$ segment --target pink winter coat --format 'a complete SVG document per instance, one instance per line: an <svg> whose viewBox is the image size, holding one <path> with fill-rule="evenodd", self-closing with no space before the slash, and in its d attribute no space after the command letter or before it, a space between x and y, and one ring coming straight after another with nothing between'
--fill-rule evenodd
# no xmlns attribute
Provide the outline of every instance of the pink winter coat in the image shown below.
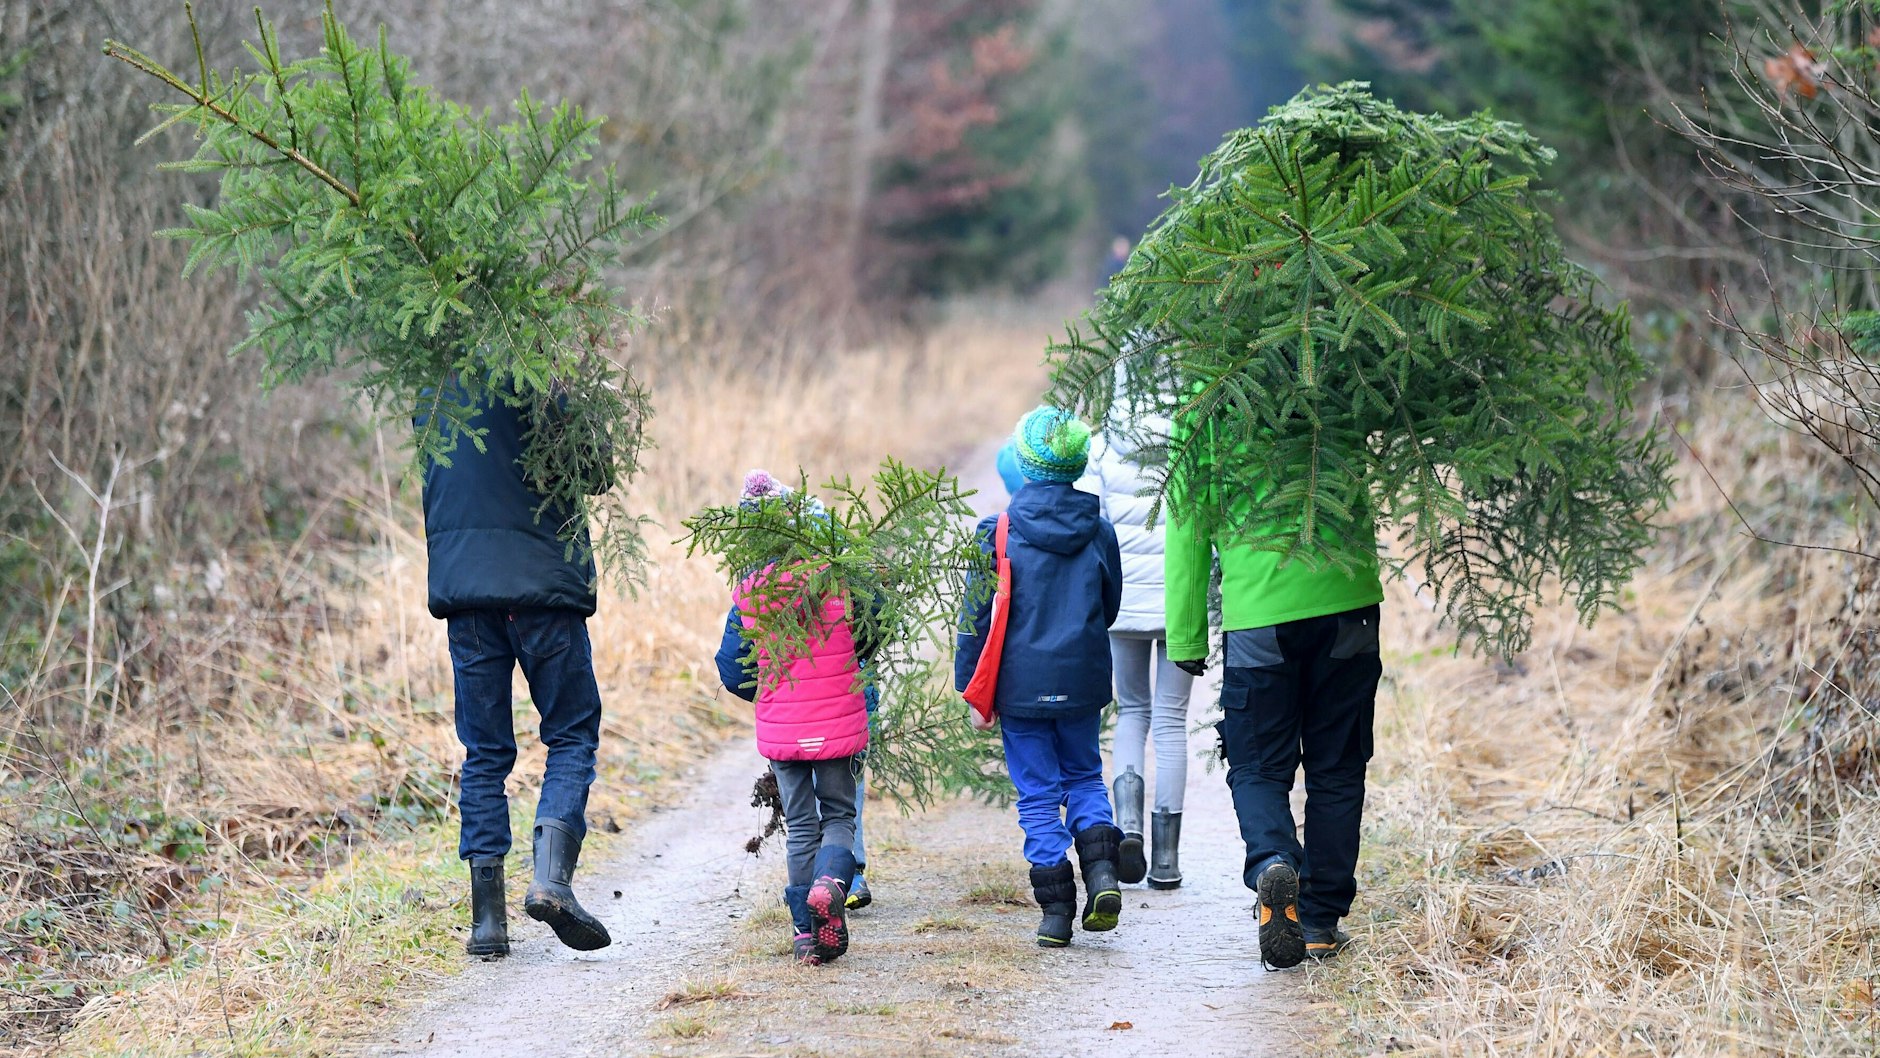
<svg viewBox="0 0 1880 1058"><path fill-rule="evenodd" d="M816 760L844 758L860 752L868 745L868 720L854 637L843 600L830 598L823 607L822 635L812 637L807 655L789 661L788 676L778 672L767 650L757 650L756 735L760 753L768 760ZM765 597L763 587L773 571L769 568L743 581L734 595L745 629L755 628L758 614L788 602ZM787 586L789 578L786 573L778 580Z"/></svg>

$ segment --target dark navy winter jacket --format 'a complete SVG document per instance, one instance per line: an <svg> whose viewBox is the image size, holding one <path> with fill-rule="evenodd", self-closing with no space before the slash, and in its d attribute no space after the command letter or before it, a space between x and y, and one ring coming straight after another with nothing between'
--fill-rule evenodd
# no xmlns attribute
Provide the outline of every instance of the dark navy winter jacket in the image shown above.
<svg viewBox="0 0 1880 1058"><path fill-rule="evenodd" d="M497 402L477 410L469 425L485 430L482 452L469 436L461 437L449 457L452 465L430 464L423 479L423 501L428 561L428 603L431 614L440 618L471 609L543 608L574 611L588 617L596 611L595 572L584 527L572 558L557 531L570 515L552 508L536 514L544 499L526 483L519 460L530 429L525 410ZM449 390L462 404L461 390ZM421 429L427 417L420 415L416 421Z"/></svg>
<svg viewBox="0 0 1880 1058"><path fill-rule="evenodd" d="M1013 585L995 703L1001 716L1052 720L1098 709L1111 702L1111 662L1107 630L1119 613L1122 586L1121 563L1115 529L1099 514L1100 499L1068 484L1033 482L1024 485L1011 499L1008 547ZM956 652L956 689L963 692L973 676L990 623L991 598L963 616ZM978 528L981 546L990 556L995 548L996 516L982 520Z"/></svg>

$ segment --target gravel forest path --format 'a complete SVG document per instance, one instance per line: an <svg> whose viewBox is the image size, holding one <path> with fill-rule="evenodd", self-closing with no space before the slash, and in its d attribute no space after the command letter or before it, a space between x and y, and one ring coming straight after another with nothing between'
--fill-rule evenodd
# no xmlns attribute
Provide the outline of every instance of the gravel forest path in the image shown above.
<svg viewBox="0 0 1880 1058"><path fill-rule="evenodd" d="M1206 728L1192 738L1182 850L1185 885L1167 893L1129 886L1121 928L1109 934L1079 934L1070 949L1042 952L1032 941L1035 919L1013 810L953 802L905 817L872 800L867 826L876 905L852 915L852 951L830 967L798 968L788 960L788 927L777 898L783 881L781 840L752 857L742 847L763 821L748 795L764 764L746 739L725 746L685 777L691 792L683 801L641 818L608 861L585 867L576 888L614 934L613 946L587 955L563 948L540 926L511 910L513 953L507 959L471 965L407 1009L364 1053L385 1058L568 1058L652 1054L699 1056L948 1056L1123 1055L1241 1058L1298 1053L1311 1020L1295 1016L1304 1003L1301 971L1268 973L1258 963L1250 894L1240 882L1240 844L1221 770L1207 766L1214 739ZM967 478L990 503L1003 498L989 450L973 453ZM1195 689L1193 714L1211 712L1216 688L1210 678Z"/></svg>

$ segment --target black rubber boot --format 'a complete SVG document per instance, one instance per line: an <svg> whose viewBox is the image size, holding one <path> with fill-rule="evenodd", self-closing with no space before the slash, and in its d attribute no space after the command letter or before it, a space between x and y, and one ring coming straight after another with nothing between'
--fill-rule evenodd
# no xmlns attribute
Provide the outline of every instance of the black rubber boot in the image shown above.
<svg viewBox="0 0 1880 1058"><path fill-rule="evenodd" d="M854 872L854 858L851 849L825 845L820 848L813 867L815 878L805 899L811 915L814 953L821 963L832 962L847 952L850 939L845 917L848 886Z"/></svg>
<svg viewBox="0 0 1880 1058"><path fill-rule="evenodd" d="M589 951L607 947L612 941L605 926L585 910L577 900L570 883L579 857L581 842L568 825L558 820L542 819L535 824L533 851L534 878L525 896L524 908L529 917L549 925L563 944L576 950Z"/></svg>
<svg viewBox="0 0 1880 1058"><path fill-rule="evenodd" d="M1073 921L1076 911L1076 879L1071 864L1067 860L1050 867L1031 867L1030 875L1034 896L1044 914L1037 933L1038 946L1051 948L1068 946L1072 938Z"/></svg>
<svg viewBox="0 0 1880 1058"><path fill-rule="evenodd" d="M1117 876L1119 881L1132 884L1143 881L1147 870L1144 852L1144 834L1143 819L1145 792L1144 779L1130 767L1116 778L1113 784L1113 803L1115 808L1117 825L1122 833L1117 861Z"/></svg>
<svg viewBox="0 0 1880 1058"><path fill-rule="evenodd" d="M510 953L507 931L504 860L500 857L470 859L472 924L470 938L465 942L468 955L485 958L500 958Z"/></svg>
<svg viewBox="0 0 1880 1058"><path fill-rule="evenodd" d="M1152 861L1147 878L1148 883L1153 889L1166 890L1178 888L1182 882L1178 853L1181 830L1182 814L1156 811L1151 819Z"/></svg>
<svg viewBox="0 0 1880 1058"><path fill-rule="evenodd" d="M1122 906L1122 898L1116 870L1116 864L1123 835L1120 829L1112 825L1099 825L1086 828L1074 836L1075 844L1085 886L1086 899L1082 920L1083 929L1092 933L1114 930L1119 922Z"/></svg>

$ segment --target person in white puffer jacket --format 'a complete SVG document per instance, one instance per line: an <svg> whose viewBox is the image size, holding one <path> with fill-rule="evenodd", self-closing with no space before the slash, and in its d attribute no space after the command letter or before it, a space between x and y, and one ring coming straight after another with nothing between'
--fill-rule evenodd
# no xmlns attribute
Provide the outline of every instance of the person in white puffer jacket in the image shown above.
<svg viewBox="0 0 1880 1058"><path fill-rule="evenodd" d="M1116 821L1124 834L1118 867L1119 880L1134 883L1146 878L1151 887L1170 890L1181 885L1178 852L1187 764L1187 712L1193 678L1168 659L1166 647L1163 526L1149 526L1154 478L1135 457L1137 445L1132 436L1166 436L1168 423L1151 418L1092 438L1088 468L1076 487L1100 497L1102 514L1114 525L1122 558L1123 592L1120 614L1110 630L1114 688L1118 709L1111 764ZM1145 741L1154 735L1156 774L1151 857L1144 856Z"/></svg>

